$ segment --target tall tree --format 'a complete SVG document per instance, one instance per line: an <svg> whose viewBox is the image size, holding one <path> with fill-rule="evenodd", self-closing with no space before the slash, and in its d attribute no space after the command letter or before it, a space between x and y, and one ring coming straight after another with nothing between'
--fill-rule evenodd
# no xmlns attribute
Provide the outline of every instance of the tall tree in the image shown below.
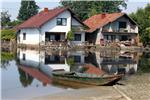
<svg viewBox="0 0 150 100"><path fill-rule="evenodd" d="M150 44L150 36L149 38L150 34L149 28L150 26L150 4L146 4L148 5L144 8L139 8L135 13L131 13L130 16L130 17L136 21L138 23L139 27L139 34L143 43L144 43L144 45Z"/></svg>
<svg viewBox="0 0 150 100"><path fill-rule="evenodd" d="M80 16L81 19L84 20L88 18L94 14L105 12L110 13L115 12L119 12L121 11L121 7L119 6L122 6L122 8L126 8L126 2L125 4L124 0L120 1L74 1L68 0L70 1L62 0L60 2L61 5L65 7L67 6L71 8L78 16Z"/></svg>
<svg viewBox="0 0 150 100"><path fill-rule="evenodd" d="M35 4L37 3L33 0L27 0L29 1L22 0L21 3L21 5L18 16L17 18L22 21L26 20L34 15L38 13L39 6Z"/></svg>
<svg viewBox="0 0 150 100"><path fill-rule="evenodd" d="M2 12L1 13L1 23L2 27L7 26L8 26L11 20L10 19L11 15L7 12L9 11L4 11Z"/></svg>

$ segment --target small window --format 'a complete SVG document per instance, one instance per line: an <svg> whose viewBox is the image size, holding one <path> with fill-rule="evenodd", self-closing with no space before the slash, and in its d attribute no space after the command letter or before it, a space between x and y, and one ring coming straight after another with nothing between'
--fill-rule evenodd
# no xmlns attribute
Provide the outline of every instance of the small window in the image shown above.
<svg viewBox="0 0 150 100"><path fill-rule="evenodd" d="M23 40L26 40L26 33L23 33Z"/></svg>
<svg viewBox="0 0 150 100"><path fill-rule="evenodd" d="M81 34L74 34L74 41L81 41Z"/></svg>
<svg viewBox="0 0 150 100"><path fill-rule="evenodd" d="M26 60L25 54L23 54L23 60Z"/></svg>
<svg viewBox="0 0 150 100"><path fill-rule="evenodd" d="M59 25L66 26L67 24L67 19L65 18L57 18L57 25Z"/></svg>
<svg viewBox="0 0 150 100"><path fill-rule="evenodd" d="M127 23L125 22L119 22L119 28L126 28L127 27Z"/></svg>
<svg viewBox="0 0 150 100"><path fill-rule="evenodd" d="M81 62L81 57L79 56L74 56L74 62L79 63Z"/></svg>

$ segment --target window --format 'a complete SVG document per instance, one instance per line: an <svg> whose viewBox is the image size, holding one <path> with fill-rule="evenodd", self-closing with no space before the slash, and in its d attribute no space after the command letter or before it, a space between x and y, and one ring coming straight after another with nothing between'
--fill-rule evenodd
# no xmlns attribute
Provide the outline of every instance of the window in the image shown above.
<svg viewBox="0 0 150 100"><path fill-rule="evenodd" d="M26 40L26 33L23 33L23 40Z"/></svg>
<svg viewBox="0 0 150 100"><path fill-rule="evenodd" d="M23 60L26 60L25 54L23 52Z"/></svg>
<svg viewBox="0 0 150 100"><path fill-rule="evenodd" d="M81 41L81 34L74 34L74 41Z"/></svg>
<svg viewBox="0 0 150 100"><path fill-rule="evenodd" d="M79 56L74 56L74 62L79 63L81 62L81 57Z"/></svg>
<svg viewBox="0 0 150 100"><path fill-rule="evenodd" d="M127 27L127 23L125 22L119 22L119 28L126 28Z"/></svg>
<svg viewBox="0 0 150 100"><path fill-rule="evenodd" d="M59 25L66 26L67 24L67 18L57 18L57 25Z"/></svg>
<svg viewBox="0 0 150 100"><path fill-rule="evenodd" d="M104 39L109 40L108 35L104 35Z"/></svg>
<svg viewBox="0 0 150 100"><path fill-rule="evenodd" d="M55 40L55 35L50 35L50 40Z"/></svg>

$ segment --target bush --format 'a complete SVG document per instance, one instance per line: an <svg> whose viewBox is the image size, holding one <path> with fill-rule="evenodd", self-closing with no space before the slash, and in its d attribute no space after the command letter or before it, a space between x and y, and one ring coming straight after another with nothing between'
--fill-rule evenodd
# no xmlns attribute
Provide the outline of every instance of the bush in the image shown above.
<svg viewBox="0 0 150 100"><path fill-rule="evenodd" d="M4 40L9 40L17 38L16 37L16 31L11 29L4 29L6 30L2 30L1 33L1 39Z"/></svg>
<svg viewBox="0 0 150 100"><path fill-rule="evenodd" d="M67 40L72 41L74 37L72 30L71 32L70 30L67 34Z"/></svg>

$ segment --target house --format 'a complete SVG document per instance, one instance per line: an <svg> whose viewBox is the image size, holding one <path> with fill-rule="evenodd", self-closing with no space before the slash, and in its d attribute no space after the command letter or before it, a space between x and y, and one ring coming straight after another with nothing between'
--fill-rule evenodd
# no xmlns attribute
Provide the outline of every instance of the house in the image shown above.
<svg viewBox="0 0 150 100"><path fill-rule="evenodd" d="M110 43L121 43L125 45L135 45L139 42L138 37L138 26L136 22L130 18L127 14L123 13L113 13L107 14L109 13L105 13L101 14L98 14L91 17L85 20L84 23L85 24L91 29L87 30L88 33L86 35L86 41L89 41L90 43L97 44L106 45Z"/></svg>
<svg viewBox="0 0 150 100"><path fill-rule="evenodd" d="M40 45L45 45L46 43L54 41L55 42L62 42L66 40L67 34L70 30L74 30L74 39L72 42L75 44L80 44L84 43L85 39L85 32L84 28L87 27L86 25L79 20L76 16L69 8L60 7L49 10L48 8L44 8L44 10L30 18L18 26L17 27L18 32L17 39L18 37L17 42L19 44L23 44Z"/></svg>

